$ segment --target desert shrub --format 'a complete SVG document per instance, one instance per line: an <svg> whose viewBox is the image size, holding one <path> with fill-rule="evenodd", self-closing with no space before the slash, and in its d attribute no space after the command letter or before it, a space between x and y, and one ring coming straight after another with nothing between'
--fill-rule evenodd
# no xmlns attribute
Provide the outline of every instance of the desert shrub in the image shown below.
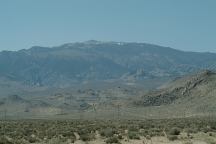
<svg viewBox="0 0 216 144"><path fill-rule="evenodd" d="M90 141L94 139L95 139L95 134L91 133L87 134L84 134L80 135L80 139L83 141Z"/></svg>
<svg viewBox="0 0 216 144"><path fill-rule="evenodd" d="M36 138L32 137L29 137L28 140L30 143L34 143L39 142Z"/></svg>
<svg viewBox="0 0 216 144"><path fill-rule="evenodd" d="M62 131L62 136L66 137L70 136L74 136L74 133L71 131L67 131L67 130L63 132Z"/></svg>
<svg viewBox="0 0 216 144"><path fill-rule="evenodd" d="M111 137L109 137L106 141L107 144L120 143L117 137L115 136Z"/></svg>
<svg viewBox="0 0 216 144"><path fill-rule="evenodd" d="M189 139L193 139L193 135L192 135L188 133L187 132L187 136Z"/></svg>
<svg viewBox="0 0 216 144"><path fill-rule="evenodd" d="M53 138L51 139L50 139L48 143L53 144L59 144L63 142L58 138Z"/></svg>
<svg viewBox="0 0 216 144"><path fill-rule="evenodd" d="M130 126L128 130L131 131L138 132L139 130L140 129L136 126L132 125L133 126Z"/></svg>
<svg viewBox="0 0 216 144"><path fill-rule="evenodd" d="M151 139L151 136L150 135L146 135L146 139L149 140Z"/></svg>
<svg viewBox="0 0 216 144"><path fill-rule="evenodd" d="M120 124L119 127L121 129L128 129L128 125L124 124Z"/></svg>
<svg viewBox="0 0 216 144"><path fill-rule="evenodd" d="M207 127L205 127L200 130L205 133L212 131L211 130L211 128Z"/></svg>
<svg viewBox="0 0 216 144"><path fill-rule="evenodd" d="M12 144L14 143L10 141L4 136L0 136L0 144Z"/></svg>
<svg viewBox="0 0 216 144"><path fill-rule="evenodd" d="M122 135L118 135L118 139L123 139L123 136Z"/></svg>
<svg viewBox="0 0 216 144"><path fill-rule="evenodd" d="M149 135L149 131L147 130L141 130L140 133L140 135L145 136Z"/></svg>
<svg viewBox="0 0 216 144"><path fill-rule="evenodd" d="M210 126L212 130L216 130L216 124L215 123Z"/></svg>
<svg viewBox="0 0 216 144"><path fill-rule="evenodd" d="M151 136L151 137L156 136L163 136L163 132L162 129L157 128L153 128L149 130L148 130L147 134Z"/></svg>
<svg viewBox="0 0 216 144"><path fill-rule="evenodd" d="M213 139L208 139L207 144L216 144L216 141L212 140Z"/></svg>
<svg viewBox="0 0 216 144"><path fill-rule="evenodd" d="M29 142L23 139L19 139L15 141L14 140L13 144L29 144Z"/></svg>
<svg viewBox="0 0 216 144"><path fill-rule="evenodd" d="M171 141L177 140L179 138L175 135L168 135L167 138Z"/></svg>
<svg viewBox="0 0 216 144"><path fill-rule="evenodd" d="M191 141L188 141L184 142L184 144L193 144L193 142Z"/></svg>
<svg viewBox="0 0 216 144"><path fill-rule="evenodd" d="M111 137L115 134L117 134L117 131L111 128L108 128L104 129L100 131L100 135L104 137Z"/></svg>
<svg viewBox="0 0 216 144"><path fill-rule="evenodd" d="M57 137L57 135L58 131L56 130L54 130L50 131L52 130L48 131L44 134L45 133L39 133L41 134L38 136L43 137L45 136L49 139L56 137Z"/></svg>
<svg viewBox="0 0 216 144"><path fill-rule="evenodd" d="M177 127L173 128L170 130L168 132L169 135L179 135L180 133L180 132L179 128L175 128Z"/></svg>
<svg viewBox="0 0 216 144"><path fill-rule="evenodd" d="M79 129L78 132L79 135L84 135L89 133L92 132L85 128L81 128L83 129Z"/></svg>
<svg viewBox="0 0 216 144"><path fill-rule="evenodd" d="M216 132L216 120L214 119L211 120L203 118L183 118L181 119L168 119L160 120L156 119L152 120L123 120L119 121L107 120L100 120L96 121L86 120L32 120L9 121L1 122L0 127L0 144L3 143L23 144L27 144L35 141L41 143L48 143L51 139L53 143L67 143L68 138L74 141L75 137L73 132L77 132L80 136L82 140L87 141L94 139L96 129L100 135L109 139L115 137L119 140L125 135L133 139L138 139L142 135L149 139L153 136L159 136L163 135L163 130L165 129L168 136L171 140L176 139L182 130L188 134L188 138L193 138L191 133L196 133L201 131L206 133L210 136ZM37 139L28 138L34 135ZM125 132L125 130L129 130L127 134ZM3 137L3 135L7 135L7 137Z"/></svg>
<svg viewBox="0 0 216 144"><path fill-rule="evenodd" d="M139 128L142 129L146 128L145 127L145 125L141 123L140 125L139 123Z"/></svg>
<svg viewBox="0 0 216 144"><path fill-rule="evenodd" d="M198 129L192 128L194 129L190 128L186 128L188 129L185 129L185 132L189 134L192 133L197 133L198 131Z"/></svg>
<svg viewBox="0 0 216 144"><path fill-rule="evenodd" d="M129 139L140 139L140 138L137 132L129 132L128 135Z"/></svg>

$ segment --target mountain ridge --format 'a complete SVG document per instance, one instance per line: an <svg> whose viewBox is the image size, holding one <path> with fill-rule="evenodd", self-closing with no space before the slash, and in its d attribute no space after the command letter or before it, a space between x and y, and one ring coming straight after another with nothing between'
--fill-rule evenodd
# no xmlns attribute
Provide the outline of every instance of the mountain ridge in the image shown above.
<svg viewBox="0 0 216 144"><path fill-rule="evenodd" d="M187 52L151 44L141 43L115 42L102 42L93 40L93 41L63 44L63 45L55 47L45 47L35 46L29 49L25 49L17 51L4 51L0 52L0 76L13 81L17 81L24 85L41 86L53 86L62 87L69 86L74 83L81 83L84 81L101 81L113 79L123 81L133 81L156 78L167 77L175 77L190 73L204 69L216 69L216 54L210 53Z"/></svg>

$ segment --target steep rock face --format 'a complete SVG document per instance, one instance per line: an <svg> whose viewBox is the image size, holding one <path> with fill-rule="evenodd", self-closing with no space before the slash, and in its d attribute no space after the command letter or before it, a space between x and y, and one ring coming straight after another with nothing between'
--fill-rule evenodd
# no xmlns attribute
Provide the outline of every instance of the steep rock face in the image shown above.
<svg viewBox="0 0 216 144"><path fill-rule="evenodd" d="M22 84L34 86L67 86L73 83L79 83L87 80L91 81L100 80L109 80L114 79L119 80L140 80L152 78L156 78L174 76L178 76L206 68L211 69L215 69L216 65L216 54L210 53L205 53L185 52L165 47L142 43L130 43L87 41L88 42L66 44L56 47L51 48L35 46L30 49L13 52L7 51L0 52L0 75L1 79L5 78L12 81L21 82Z"/></svg>

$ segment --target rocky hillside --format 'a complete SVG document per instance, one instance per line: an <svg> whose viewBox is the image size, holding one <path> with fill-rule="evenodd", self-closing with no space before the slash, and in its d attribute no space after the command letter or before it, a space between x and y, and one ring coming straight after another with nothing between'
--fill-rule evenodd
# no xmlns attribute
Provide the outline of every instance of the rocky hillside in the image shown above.
<svg viewBox="0 0 216 144"><path fill-rule="evenodd" d="M173 106L178 107L178 110L185 109L192 111L194 111L192 113L216 112L215 106L216 100L216 73L211 71L206 70L192 75L188 75L177 79L170 83L165 85L159 89L155 91L152 91L142 96L141 99L136 101L135 103L136 107L137 105L146 107L150 107L155 106L160 107Z"/></svg>
<svg viewBox="0 0 216 144"><path fill-rule="evenodd" d="M4 51L0 52L0 79L3 79L7 81L19 82L26 85L35 86L67 86L73 83L78 83L88 81L114 80L133 81L153 78L157 78L182 75L202 69L208 68L209 69L216 69L216 54L210 53L200 53L179 51L171 48L142 43L107 42L91 41L86 42L65 44L57 47L48 48L50 47L42 47L36 46L29 49L25 49L13 52L11 51Z"/></svg>

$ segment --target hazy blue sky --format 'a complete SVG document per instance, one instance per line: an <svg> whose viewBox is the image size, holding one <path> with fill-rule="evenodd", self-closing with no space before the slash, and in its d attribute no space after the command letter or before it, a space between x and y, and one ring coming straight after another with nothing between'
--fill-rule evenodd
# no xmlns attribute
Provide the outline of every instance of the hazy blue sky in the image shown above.
<svg viewBox="0 0 216 144"><path fill-rule="evenodd" d="M84 41L92 39L106 41L146 42L165 46L169 46L178 49L194 51L209 51L216 52L216 0L0 0L0 50L14 50L28 48L35 45L46 46L54 46L69 42Z"/></svg>

